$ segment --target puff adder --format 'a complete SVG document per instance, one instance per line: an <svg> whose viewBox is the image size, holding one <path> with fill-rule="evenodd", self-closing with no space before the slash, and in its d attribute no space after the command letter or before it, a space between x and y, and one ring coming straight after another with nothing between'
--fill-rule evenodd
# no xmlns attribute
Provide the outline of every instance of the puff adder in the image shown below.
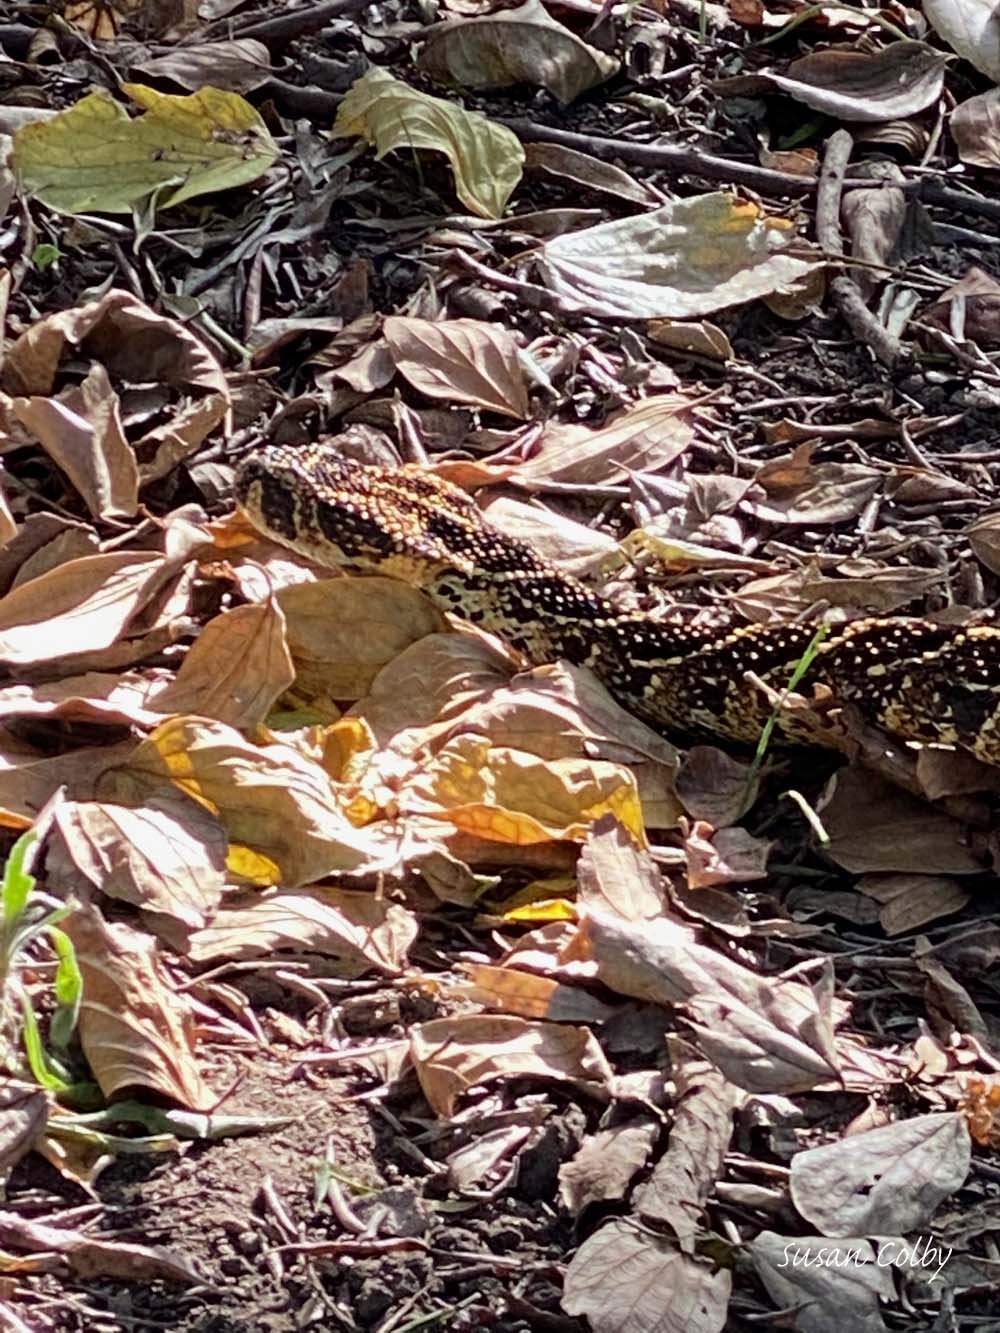
<svg viewBox="0 0 1000 1333"><path fill-rule="evenodd" d="M421 588L438 606L504 637L536 665L562 658L591 668L623 706L657 726L685 734L755 743L772 708L764 693L745 678L749 671L777 690L783 689L813 636L813 626L798 624L751 626L721 633L672 626L642 614L626 613L547 561L529 545L493 528L463 491L414 467L367 467L342 458L331 448L314 444L303 448L266 447L240 467L236 480L237 499L260 531L320 564L392 576ZM905 740L962 746L990 764L1000 764L1000 629L989 626L957 628L914 618L865 619L833 630L822 643L802 688L823 685L837 703L855 705L866 719Z"/></svg>

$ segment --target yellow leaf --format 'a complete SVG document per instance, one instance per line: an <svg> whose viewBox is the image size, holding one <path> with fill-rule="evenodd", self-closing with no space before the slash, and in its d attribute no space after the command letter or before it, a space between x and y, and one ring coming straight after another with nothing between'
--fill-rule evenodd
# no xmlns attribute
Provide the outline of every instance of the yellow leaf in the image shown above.
<svg viewBox="0 0 1000 1333"><path fill-rule="evenodd" d="M567 759L544 761L526 752L492 746L484 737L466 734L449 742L400 792L400 806L447 821L462 831L492 841L521 845L557 840L583 841L591 824L605 813L612 813L642 845L645 840L639 797L633 775L623 766L599 760Z"/></svg>
<svg viewBox="0 0 1000 1333"><path fill-rule="evenodd" d="M500 218L523 173L524 151L513 132L449 102L417 91L381 68L372 68L351 86L339 107L333 134L343 137L357 135L376 147L378 159L396 149L427 149L443 153L450 159L455 178L456 192L464 205L481 217Z"/></svg>
<svg viewBox="0 0 1000 1333"><path fill-rule="evenodd" d="M172 186L159 199L160 207L170 207L200 195L245 184L260 177L280 155L277 147L256 110L240 95L208 86L189 96L166 95L139 84L124 84L124 91L147 112L135 119L105 91L95 91L52 119L29 123L15 133L12 163L24 189L57 211L74 214L91 210L124 214L153 191Z"/></svg>

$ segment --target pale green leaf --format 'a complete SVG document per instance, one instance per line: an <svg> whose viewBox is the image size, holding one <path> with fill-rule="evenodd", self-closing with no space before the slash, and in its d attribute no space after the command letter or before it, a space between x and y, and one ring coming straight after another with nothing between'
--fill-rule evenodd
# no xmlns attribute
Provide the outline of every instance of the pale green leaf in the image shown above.
<svg viewBox="0 0 1000 1333"><path fill-rule="evenodd" d="M159 207L170 207L202 194L243 185L263 175L280 153L257 111L240 95L208 86L189 96L166 95L139 84L124 84L124 89L146 112L132 119L125 108L104 91L95 91L50 120L27 124L14 134L13 165L24 189L57 211L125 213L155 190L162 190Z"/></svg>
<svg viewBox="0 0 1000 1333"><path fill-rule="evenodd" d="M333 133L339 136L360 136L376 148L378 159L396 149L426 149L444 153L451 161L458 197L475 215L499 218L522 175L524 152L514 133L448 101L419 92L376 66L356 81L347 92L338 111Z"/></svg>

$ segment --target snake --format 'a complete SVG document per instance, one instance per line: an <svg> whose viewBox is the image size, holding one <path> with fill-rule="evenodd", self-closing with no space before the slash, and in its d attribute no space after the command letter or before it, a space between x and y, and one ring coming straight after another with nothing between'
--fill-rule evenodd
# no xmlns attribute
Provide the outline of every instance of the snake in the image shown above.
<svg viewBox="0 0 1000 1333"><path fill-rule="evenodd" d="M321 567L391 577L418 588L443 611L501 637L535 666L563 659L591 670L623 708L662 731L709 741L754 745L777 708L778 725L793 741L802 737L801 725L779 703L800 665L809 662L802 683L828 707L853 706L867 723L905 742L963 748L987 764L1000 765L1000 628L984 624L961 626L908 617L865 618L830 627L821 641L810 623L748 624L722 630L678 624L618 604L562 570L528 543L492 524L465 490L417 465L371 466L346 458L330 444L261 447L238 467L234 483L237 502L255 529Z"/></svg>

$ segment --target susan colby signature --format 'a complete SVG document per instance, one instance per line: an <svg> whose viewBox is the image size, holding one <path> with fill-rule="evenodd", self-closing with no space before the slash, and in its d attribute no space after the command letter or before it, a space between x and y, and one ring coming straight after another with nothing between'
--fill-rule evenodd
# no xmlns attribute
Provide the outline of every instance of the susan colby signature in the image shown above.
<svg viewBox="0 0 1000 1333"><path fill-rule="evenodd" d="M917 1268L934 1271L926 1274L926 1280L933 1282L939 1280L941 1272L953 1254L953 1248L934 1244L930 1238L918 1237L913 1242L892 1238L880 1241L877 1256L874 1261L880 1267ZM790 1242L783 1247L783 1256L774 1266L780 1269L837 1268L862 1267L872 1263L870 1247L857 1244L845 1244L817 1247Z"/></svg>

